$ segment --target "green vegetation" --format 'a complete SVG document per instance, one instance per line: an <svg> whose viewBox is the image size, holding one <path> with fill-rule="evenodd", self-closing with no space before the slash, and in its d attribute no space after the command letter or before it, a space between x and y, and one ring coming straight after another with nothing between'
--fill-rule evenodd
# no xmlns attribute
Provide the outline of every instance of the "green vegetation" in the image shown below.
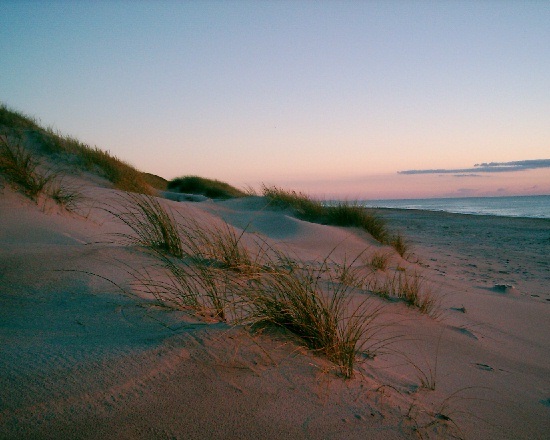
<svg viewBox="0 0 550 440"><path fill-rule="evenodd" d="M386 271L386 270L388 266L390 255L387 253L381 253L377 252L372 255L370 262L370 266L374 269L377 270Z"/></svg>
<svg viewBox="0 0 550 440"><path fill-rule="evenodd" d="M262 189L263 196L268 198L272 206L287 209L292 209L300 219L312 222L319 223L326 219L326 210L321 202L314 200L305 194L300 192L286 190L273 186L269 187L264 185Z"/></svg>
<svg viewBox="0 0 550 440"><path fill-rule="evenodd" d="M382 282L376 277L372 277L366 281L366 287L370 292L387 299L395 299L402 300L410 306L416 308L421 312L436 318L439 312L439 301L430 287L426 285L425 279L421 275L416 272L408 273L404 270L398 270L392 275L386 274Z"/></svg>
<svg viewBox="0 0 550 440"><path fill-rule="evenodd" d="M248 194L224 182L217 180L209 179L196 176L184 176L171 180L168 184L168 190L183 193L196 194L203 195L210 198L217 199L224 199L244 197Z"/></svg>
<svg viewBox="0 0 550 440"><path fill-rule="evenodd" d="M48 193L52 200L53 200L64 209L68 211L76 211L83 201L86 199L78 187L74 185L64 183L64 179L61 177L52 181L51 185L49 185Z"/></svg>
<svg viewBox="0 0 550 440"><path fill-rule="evenodd" d="M313 222L338 226L353 227L357 227L366 231L371 234L374 238L383 243L388 243L389 234L385 223L380 217L357 204L346 202L340 202L334 205L326 205L319 201L314 200L302 193L293 191L284 190L274 186L271 187L263 186L263 195L269 199L274 206L293 209L300 219Z"/></svg>
<svg viewBox="0 0 550 440"><path fill-rule="evenodd" d="M130 165L107 152L95 147L91 147L70 136L64 136L49 129L42 128L31 118L9 109L4 105L0 105L0 134L7 136L14 136L20 138L22 143L33 145L38 153L45 155L56 155L63 159L63 163L70 164L76 168L98 174L110 181L118 189L148 194L151 190L142 173Z"/></svg>
<svg viewBox="0 0 550 440"><path fill-rule="evenodd" d="M287 255L279 254L278 260L281 264L265 274L260 280L258 289L251 298L258 324L264 322L280 326L299 336L309 348L321 353L338 366L342 375L347 378L352 377L357 355L373 356L378 348L373 339L377 331L375 323L381 311L381 306L374 306L368 297L354 305L350 296L352 288L331 276L326 258L318 268L291 260Z"/></svg>
<svg viewBox="0 0 550 440"><path fill-rule="evenodd" d="M356 227L364 230L371 234L374 238L383 243L387 243L389 234L386 225L385 221L372 212L357 204L345 202L339 202L337 204L325 207L326 212L327 224L338 226L347 226Z"/></svg>
<svg viewBox="0 0 550 440"><path fill-rule="evenodd" d="M260 269L250 251L240 243L240 237L227 225L223 228L207 228L190 219L182 219L184 223L180 229L182 245L182 258L174 258L150 248L150 253L156 261L156 276L149 266L133 272L137 287L143 289L164 304L172 304L179 308L192 308L200 315L211 319L229 322L239 322L250 313L250 302L248 298L249 281L253 279Z"/></svg>
<svg viewBox="0 0 550 440"><path fill-rule="evenodd" d="M47 185L55 176L52 174L46 174L39 171L39 161L30 153L23 148L20 142L12 142L5 136L0 136L0 171L9 182L33 200L37 199L38 195L45 191Z"/></svg>
<svg viewBox="0 0 550 440"><path fill-rule="evenodd" d="M193 260L196 264L204 264L244 274L251 274L256 273L259 269L262 252L255 256L243 245L241 241L244 231L240 234L237 234L235 229L225 223L221 226L209 228L206 228L193 219L184 219L181 230L182 238L188 257Z"/></svg>
<svg viewBox="0 0 550 440"><path fill-rule="evenodd" d="M154 174L148 173L143 172L142 175L143 178L147 184L156 189L163 191L167 190L168 185L168 181L165 179L161 177Z"/></svg>
<svg viewBox="0 0 550 440"><path fill-rule="evenodd" d="M42 153L51 155L55 154L65 156L65 162L73 163L78 168L100 175L113 183L114 187L121 190L147 194L151 192L149 185L146 182L142 173L127 163L112 155L108 152L96 147L91 147L69 136L62 136L49 131L38 131L31 133L31 136L41 148Z"/></svg>
<svg viewBox="0 0 550 440"><path fill-rule="evenodd" d="M103 209L127 225L133 232L133 234L117 234L129 242L151 250L176 257L183 257L182 241L179 234L177 225L171 213L167 212L154 197L135 193L123 193L117 197L121 207L116 206L106 205Z"/></svg>
<svg viewBox="0 0 550 440"><path fill-rule="evenodd" d="M24 130L39 130L41 129L35 120L18 112L11 110L4 104L0 104L0 128L10 128L17 131L21 132Z"/></svg>
<svg viewBox="0 0 550 440"><path fill-rule="evenodd" d="M24 148L21 144L19 140L10 140L8 137L0 135L0 174L16 189L20 191L32 200L37 202L40 195L44 194L45 196L50 198L67 211L75 211L84 198L81 192L75 187L71 185L67 185L63 182L63 178L50 171L43 171L40 160Z"/></svg>
<svg viewBox="0 0 550 440"><path fill-rule="evenodd" d="M401 257L406 258L410 247L409 245L404 238L399 232L398 234L391 238L390 243L389 243L397 252Z"/></svg>
<svg viewBox="0 0 550 440"><path fill-rule="evenodd" d="M269 199L272 206L280 207L286 209L292 209L297 217L306 221L330 225L348 227L357 227L367 232L381 243L391 245L401 257L406 258L410 247L401 234L391 235L384 220L373 211L353 202L338 202L330 204L315 200L300 192L284 190L275 186L263 186L262 191L263 195Z"/></svg>
<svg viewBox="0 0 550 440"><path fill-rule="evenodd" d="M243 233L239 234L230 226L208 228L191 219L182 218L180 224L157 202L149 196L134 194L123 197L120 211L107 210L133 230L134 235L122 235L123 241L142 245L153 259L153 263L138 269L126 266L134 281L132 285L134 290L148 293L164 305L195 310L199 315L218 320L253 325L278 325L300 337L308 347L322 354L335 363L345 377L352 377L357 355L373 356L381 344L374 338L378 327L375 323L381 311L380 306L373 305L371 297L358 301L350 296L354 288L341 282L339 276L329 268L331 263L328 257L317 267L293 259L284 253L266 246L260 239L256 244L258 248L253 252L241 242ZM178 251L167 251L166 236L173 237L178 243ZM166 233L158 230L158 222L165 224ZM344 271L352 271L346 267Z"/></svg>

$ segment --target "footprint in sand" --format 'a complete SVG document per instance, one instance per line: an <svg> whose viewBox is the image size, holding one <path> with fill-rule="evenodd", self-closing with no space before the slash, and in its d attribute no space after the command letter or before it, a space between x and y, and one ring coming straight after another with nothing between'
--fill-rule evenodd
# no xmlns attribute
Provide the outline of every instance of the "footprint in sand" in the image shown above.
<svg viewBox="0 0 550 440"><path fill-rule="evenodd" d="M456 327L452 326L451 328L456 331L460 333L473 339L478 340L478 337L472 332L466 328L462 327Z"/></svg>
<svg viewBox="0 0 550 440"><path fill-rule="evenodd" d="M475 366L480 369L486 371L494 371L494 368L486 364L478 363L476 363Z"/></svg>

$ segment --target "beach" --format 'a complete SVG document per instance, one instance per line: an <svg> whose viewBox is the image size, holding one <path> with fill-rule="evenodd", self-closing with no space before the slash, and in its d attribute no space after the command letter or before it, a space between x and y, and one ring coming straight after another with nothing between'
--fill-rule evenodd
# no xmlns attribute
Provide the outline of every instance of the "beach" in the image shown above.
<svg viewBox="0 0 550 440"><path fill-rule="evenodd" d="M526 296L543 301L550 301L550 223L548 219L536 219L455 214L412 210L380 210L381 215L402 231L410 241L416 251L424 260L425 265L447 279L472 283L480 288L491 289L497 284L513 285L517 295ZM442 267L438 259L443 261Z"/></svg>
<svg viewBox="0 0 550 440"><path fill-rule="evenodd" d="M388 254L388 273L419 273L439 303L437 313L425 314L401 302L372 298L383 307L375 337L386 346L376 356L359 359L352 379L343 379L329 359L305 347L296 336L275 326L256 330L159 302L134 288L137 280L128 274L148 268L149 260L139 247L119 241L116 234L129 234L128 228L101 208L103 202L120 203L119 191L95 185L83 178L79 182L87 200L77 212L67 212L46 202L36 204L5 186L0 193L0 341L0 439L36 438L117 439L355 439L460 438L483 439L544 439L550 435L550 220L461 215L436 212L386 209L378 211L393 230L399 230L411 245L404 258L358 229L315 224L296 219L288 211L271 208L262 197L200 202L157 200L178 218L192 218L204 225L226 225L242 237L245 245L252 247L259 239L313 265L329 256L336 266L359 255ZM353 293L362 299L367 293L357 290Z"/></svg>

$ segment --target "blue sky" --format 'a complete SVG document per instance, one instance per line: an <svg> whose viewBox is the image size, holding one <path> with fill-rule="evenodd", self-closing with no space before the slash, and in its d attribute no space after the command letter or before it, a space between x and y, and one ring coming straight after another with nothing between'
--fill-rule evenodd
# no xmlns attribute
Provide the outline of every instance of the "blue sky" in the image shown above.
<svg viewBox="0 0 550 440"><path fill-rule="evenodd" d="M397 173L409 170L468 169L479 163L550 159L550 2L460 1L237 2L48 2L0 1L0 54L0 99L9 106L36 117L44 123L109 151L141 169L170 178L190 173L225 180L237 186L275 184L326 197L371 198L517 194L550 194L550 168L478 174Z"/></svg>

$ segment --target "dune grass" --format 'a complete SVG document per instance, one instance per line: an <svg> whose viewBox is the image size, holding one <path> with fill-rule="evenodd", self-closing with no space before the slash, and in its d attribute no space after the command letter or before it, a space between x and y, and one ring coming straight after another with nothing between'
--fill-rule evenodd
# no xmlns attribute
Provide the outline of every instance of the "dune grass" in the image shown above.
<svg viewBox="0 0 550 440"><path fill-rule="evenodd" d="M168 181L165 179L157 175L149 173L144 172L140 174L142 174L142 178L143 178L145 182L153 188L163 191L167 190L168 185Z"/></svg>
<svg viewBox="0 0 550 440"><path fill-rule="evenodd" d="M224 236L222 244L217 235L220 230L204 230L183 233L183 256L178 259L152 249L150 253L154 259L154 264L144 268L130 271L136 282L137 288L149 293L161 303L195 310L199 316L235 324L242 321L250 312L250 303L245 292L249 288L248 281L254 277L252 257L248 255L248 250L237 243L239 249L231 250L227 248L227 244L232 242L233 238Z"/></svg>
<svg viewBox="0 0 550 440"><path fill-rule="evenodd" d="M377 240L383 243L387 243L389 239L389 235L386 224L382 219L372 212L355 203L347 202L339 202L335 204L328 205L316 200L314 200L305 194L300 192L284 190L275 186L263 186L263 195L268 198L273 206L293 209L298 217L303 220L317 223L348 227L356 227L364 230L370 234Z"/></svg>
<svg viewBox="0 0 550 440"><path fill-rule="evenodd" d="M70 183L66 184L64 178L59 176L54 180L52 181L48 188L48 194L50 198L65 210L73 212L77 211L86 198L78 186Z"/></svg>
<svg viewBox="0 0 550 440"><path fill-rule="evenodd" d="M371 234L374 238L382 243L387 243L389 234L385 221L374 213L355 203L351 202L340 202L325 207L326 223L331 225L340 226L356 227L364 230Z"/></svg>
<svg viewBox="0 0 550 440"><path fill-rule="evenodd" d="M0 171L11 184L20 190L30 198L36 201L37 197L46 190L47 186L56 176L51 173L44 173L39 170L39 161L30 153L23 148L20 141L12 140L5 136L0 136Z"/></svg>
<svg viewBox="0 0 550 440"><path fill-rule="evenodd" d="M415 271L409 273L405 270L398 270L391 274L385 274L381 281L376 275L371 277L365 283L366 288L372 293L387 299L396 299L404 301L408 305L415 308L420 312L436 318L439 313L439 299L434 293L432 288L428 285L424 277Z"/></svg>
<svg viewBox="0 0 550 440"><path fill-rule="evenodd" d="M44 128L39 125L36 120L10 109L3 103L0 107L0 133L6 135L17 136L37 150L41 155L56 156L68 166L100 175L113 183L114 187L122 190L150 194L151 188L142 173L127 163L107 152L95 147L91 147L70 136L65 136L49 128Z"/></svg>
<svg viewBox="0 0 550 440"><path fill-rule="evenodd" d="M389 243L397 252L401 257L406 258L407 258L407 253L408 255L410 249L410 245L409 244L401 234L402 233L398 233L392 237L391 238L389 242Z"/></svg>
<svg viewBox="0 0 550 440"><path fill-rule="evenodd" d="M105 208L114 216L132 229L133 234L122 234L123 241L142 245L153 260L152 264L137 269L125 266L134 279L133 288L151 295L163 304L174 307L194 309L199 315L236 324L259 325L270 324L280 326L297 335L307 347L323 355L336 364L344 377L352 377L357 355L372 356L379 347L375 322L381 313L381 307L374 304L370 298L357 301L352 294L354 288L342 282L329 268L330 261L328 257L319 265L297 261L285 253L269 247L259 239L258 249L252 251L242 243L243 232L239 233L229 225L218 227L205 227L194 219L179 218L180 223L149 195L129 194L122 197L122 209ZM174 236L179 239L176 251L168 251L167 237ZM165 225L159 230L158 223Z"/></svg>
<svg viewBox="0 0 550 440"><path fill-rule="evenodd" d="M168 182L167 186L168 190L177 192L203 195L209 198L218 199L226 199L233 198L244 197L248 194L222 181L195 176L182 176Z"/></svg>
<svg viewBox="0 0 550 440"><path fill-rule="evenodd" d="M239 302L236 295L239 278L236 274L208 264L198 263L194 260L185 257L180 259L171 257L162 253L153 253L153 262L147 266L141 267L136 269L125 265L128 272L134 280L133 287L135 291L147 293L156 299L161 305L182 310L191 310L201 317L219 321L234 322L238 317L239 311L235 311Z"/></svg>
<svg viewBox="0 0 550 440"><path fill-rule="evenodd" d="M353 377L357 355L373 356L379 347L374 341L378 328L375 323L381 312L382 308L373 304L369 298L354 302L351 295L353 288L334 279L324 277L331 273L327 267L327 259L318 267L297 263L286 255L280 254L278 259L281 263L276 270L266 273L252 298L256 322L273 324L283 327L300 337L309 348L322 354L337 365L342 375L347 378Z"/></svg>
<svg viewBox="0 0 550 440"><path fill-rule="evenodd" d="M70 136L63 136L50 130L38 131L31 134L41 147L43 153L61 155L65 156L66 161L73 163L76 168L82 169L99 175L110 181L116 188L121 190L147 194L151 194L151 189L144 178L142 173L129 164L120 159L108 152L96 147L91 147Z"/></svg>
<svg viewBox="0 0 550 440"><path fill-rule="evenodd" d="M245 274L258 272L262 263L263 251L260 246L258 252L254 255L242 242L242 238L245 232L245 229L239 233L225 222L221 226L205 227L192 218L181 219L182 222L181 233L186 255L198 264L209 265Z"/></svg>
<svg viewBox="0 0 550 440"><path fill-rule="evenodd" d="M183 257L183 249L182 242L176 221L171 213L164 209L154 197L147 195L135 193L123 193L117 197L117 205L107 204L102 208L125 224L132 230L132 234L121 233L116 235L129 243L158 252L176 257Z"/></svg>
<svg viewBox="0 0 550 440"><path fill-rule="evenodd" d="M24 115L21 113L11 109L3 103L0 106L0 126L4 130L10 128L20 132L24 130L35 130L40 129L39 125L35 119Z"/></svg>
<svg viewBox="0 0 550 440"><path fill-rule="evenodd" d="M228 320L227 308L236 309L237 298L234 287L256 270L256 260L240 241L242 234L238 235L229 225L209 228L202 226L194 219L181 217L177 219L152 196L134 193L127 193L118 197L115 204L106 205L103 209L128 226L132 232L115 235L127 244L138 245L147 251L154 259L154 264L150 268L144 267L137 270L126 267L136 282L134 286L140 285L139 289L150 294L160 302L181 308L193 308L202 314L222 320Z"/></svg>
<svg viewBox="0 0 550 440"><path fill-rule="evenodd" d="M386 271L388 267L390 256L388 253L376 252L371 256L370 263L370 265L373 269L382 271Z"/></svg>
<svg viewBox="0 0 550 440"><path fill-rule="evenodd" d="M11 140L5 136L0 136L0 174L16 189L20 191L36 203L41 195L52 200L67 211L76 211L85 198L78 187L66 183L63 175L49 171L42 171L41 161L36 156L25 149L19 140Z"/></svg>
<svg viewBox="0 0 550 440"><path fill-rule="evenodd" d="M289 208L295 211L296 215L301 219L313 222L319 222L323 221L325 214L325 209L321 202L312 199L304 193L282 189L275 186L264 186L262 188L262 192L263 196L268 198L272 206L279 207L285 209Z"/></svg>
<svg viewBox="0 0 550 440"><path fill-rule="evenodd" d="M273 186L263 186L262 194L269 199L272 205L293 210L298 218L311 222L344 227L357 227L367 232L380 242L392 246L401 257L406 258L410 250L410 246L401 234L392 235L389 230L385 221L373 211L365 208L358 203L348 202L325 203L313 199L304 193L286 190Z"/></svg>
<svg viewBox="0 0 550 440"><path fill-rule="evenodd" d="M470 386L460 388L454 391L441 400L433 402L430 409L418 405L413 401L405 417L413 422L413 431L420 438L443 438L464 439L466 438L460 426L461 422L468 420L474 420L478 423L481 422L489 426L495 426L481 417L470 408L473 401L482 401L491 402L490 400L482 399L470 394L474 390L482 390L486 393L491 389L486 387L474 387Z"/></svg>

